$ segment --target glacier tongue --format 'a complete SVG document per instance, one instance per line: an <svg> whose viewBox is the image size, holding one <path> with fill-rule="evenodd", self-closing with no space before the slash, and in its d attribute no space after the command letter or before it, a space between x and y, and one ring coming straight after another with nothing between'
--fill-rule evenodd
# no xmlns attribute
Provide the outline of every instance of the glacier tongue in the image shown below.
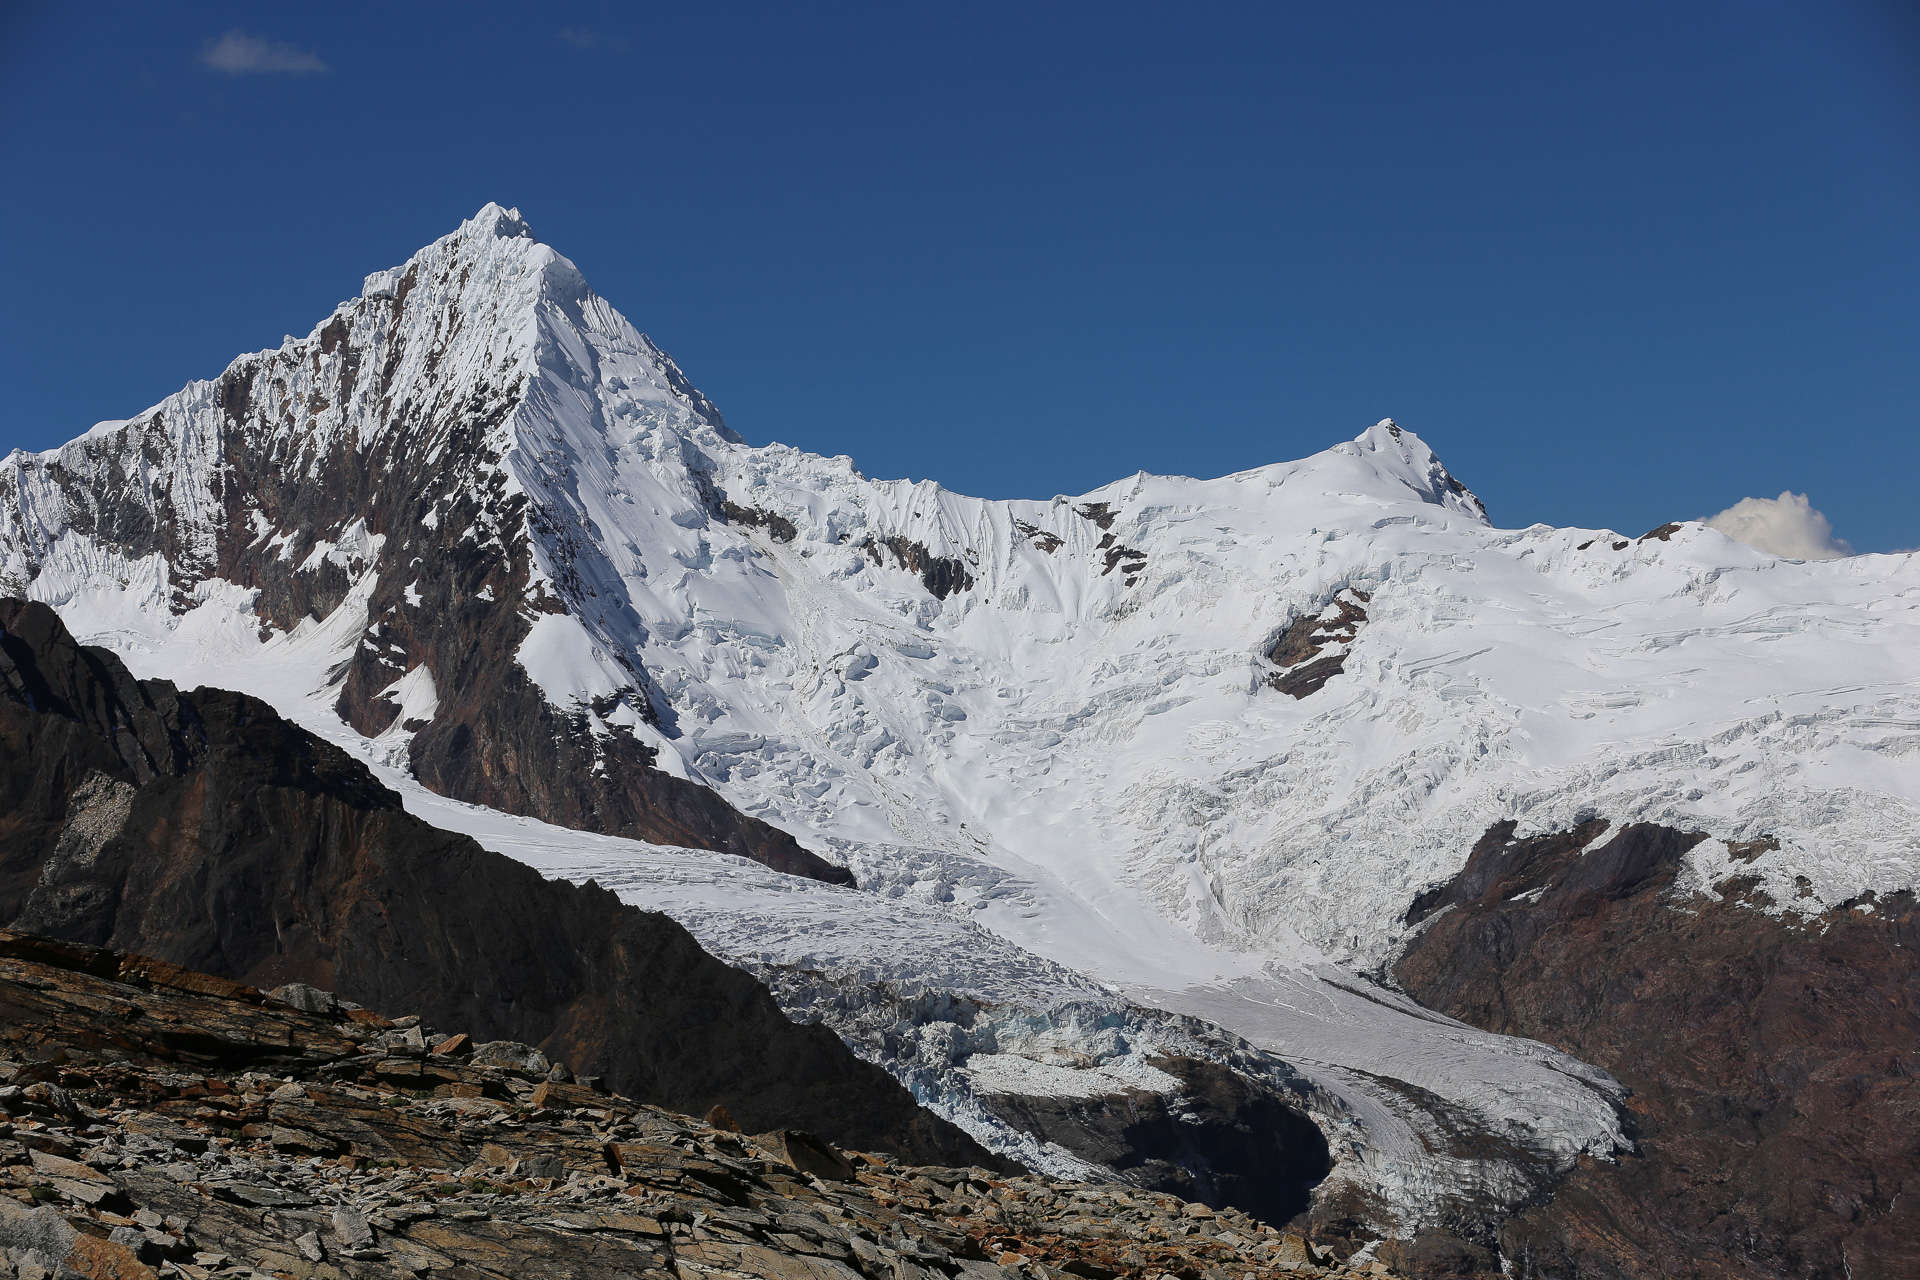
<svg viewBox="0 0 1920 1280"><path fill-rule="evenodd" d="M599 879L633 902L673 912L715 952L764 974L798 1016L818 1017L905 1075L901 1035L941 1068L914 1080L931 1102L1022 1157L1072 1168L979 1112L968 1053L1046 1059L1040 1044L1102 1007L1133 1037L1098 1066L1139 1080L1152 1047L1288 1061L1343 1156L1339 1175L1409 1221L1462 1196L1513 1202L1539 1173L1465 1151L1448 1125L1501 1134L1550 1165L1620 1147L1616 1085L1563 1055L1442 1020L1353 976L1384 970L1416 894L1449 878L1493 822L1553 830L1595 815L1705 830L1685 883L1708 894L1733 866L1725 841L1774 840L1738 864L1789 911L1913 885L1920 858L1920 561L1907 554L1804 564L1770 557L1689 522L1634 540L1600 530L1500 529L1418 436L1386 420L1313 457L1210 480L1138 474L1077 497L992 502L861 474L849 459L744 443L667 357L508 210L492 206L400 268L382 272L310 334L46 455L15 454L0 465L0 581L55 605L78 636L119 650L137 674L246 689L370 759L422 815L559 876ZM450 672L404 654L374 688L397 712L390 729L364 738L337 714L340 674L389 639L370 602L381 589L424 614L402 527L302 528L223 489L224 388L245 377L263 452L315 480L342 458L424 458L420 527L525 556L524 590L468 596L525 624L514 654L541 696L602 741L635 738L661 762L856 872L860 893L779 875L742 860L569 831L436 797L406 775L412 729L461 693ZM1324 616L1341 599L1361 612L1325 680L1289 697L1279 645L1296 619ZM270 560L332 586L282 599L246 575ZM928 991L1006 1008L960 1036ZM132 511L152 518L138 538L108 536Z"/></svg>

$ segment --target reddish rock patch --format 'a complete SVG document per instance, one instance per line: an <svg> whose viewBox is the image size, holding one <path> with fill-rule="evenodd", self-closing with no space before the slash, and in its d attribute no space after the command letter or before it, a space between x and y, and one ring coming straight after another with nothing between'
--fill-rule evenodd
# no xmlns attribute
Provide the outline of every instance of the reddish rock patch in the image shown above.
<svg viewBox="0 0 1920 1280"><path fill-rule="evenodd" d="M1287 670L1270 675L1267 682L1276 690L1301 700L1322 688L1332 677L1342 671L1351 644L1368 619L1364 606L1371 600L1366 592L1349 589L1341 591L1326 609L1295 619L1267 654L1269 660ZM1320 656L1328 646L1342 646L1339 652Z"/></svg>

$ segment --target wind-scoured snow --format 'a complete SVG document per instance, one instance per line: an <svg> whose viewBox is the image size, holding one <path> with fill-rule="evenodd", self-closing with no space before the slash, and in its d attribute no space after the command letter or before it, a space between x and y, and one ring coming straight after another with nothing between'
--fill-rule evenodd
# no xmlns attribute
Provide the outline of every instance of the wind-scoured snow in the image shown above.
<svg viewBox="0 0 1920 1280"><path fill-rule="evenodd" d="M656 746L662 762L856 871L860 892L785 877L739 860L568 832L439 800L403 776L407 718L433 714L432 673L389 689L404 714L381 739L361 740L334 715L328 682L363 635L377 535L362 528L323 544L264 526L301 563L331 560L359 584L332 616L263 636L249 592L210 575L218 413L207 382L55 451L0 463L0 579L56 606L79 636L120 650L136 673L247 689L364 755L426 816L555 875L598 879L635 903L671 912L717 953L769 975L797 1015L822 989L938 990L1039 1012L1119 997L1212 1022L1299 1067L1366 1131L1360 1176L1401 1207L1432 1203L1436 1188L1510 1173L1438 1150L1426 1115L1374 1076L1411 1084L1477 1124L1564 1159L1621 1146L1612 1081L1548 1049L1463 1028L1363 983L1394 955L1414 895L1451 877L1492 822L1555 830L1594 815L1704 830L1683 884L1703 894L1732 872L1760 877L1779 910L1803 910L1914 885L1920 851L1920 563L1912 554L1801 562L1764 554L1691 521L1639 540L1602 530L1498 528L1419 437L1386 420L1312 457L1209 480L1137 474L1082 496L995 502L861 474L850 459L744 444L662 354L509 211L493 206L404 266L379 273L328 322L401 361L383 398L358 393L302 413L284 448L294 466L334 441L416 429L431 449L465 405L497 406L500 492L526 495L532 515L520 527L474 525L467 537L529 540L536 569L526 602L570 601L566 612L539 611L517 658L549 700ZM49 478L53 467L192 512L172 559L103 548ZM1337 597L1366 604L1340 674L1303 699L1277 692L1269 652L1294 619L1326 612ZM961 1054L924 1094L970 1124L966 1082L1027 1071ZM329 325L251 360L296 370L280 393L312 405L298 373L328 339ZM1779 847L1734 864L1724 843L1764 836ZM382 323L424 326L396 344ZM1136 1071L1132 1048L1105 1060ZM857 1015L835 1025L858 1044Z"/></svg>

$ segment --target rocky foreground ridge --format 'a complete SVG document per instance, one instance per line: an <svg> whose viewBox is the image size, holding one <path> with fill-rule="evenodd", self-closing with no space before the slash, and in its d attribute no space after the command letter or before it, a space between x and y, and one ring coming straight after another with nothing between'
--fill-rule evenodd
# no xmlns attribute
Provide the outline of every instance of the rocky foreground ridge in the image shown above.
<svg viewBox="0 0 1920 1280"><path fill-rule="evenodd" d="M1281 1277L1394 1274L1372 1258L1343 1261L1245 1216L1123 1186L1071 1185L984 1169L908 1165L891 1156L843 1151L801 1132L741 1134L722 1110L701 1121L600 1091L528 1045L433 1032L416 1016L388 1019L301 984L268 993L152 959L0 930L0 1213L1 1274L17 1277L174 1278L497 1277L757 1277L769 1280L1277 1280Z"/></svg>

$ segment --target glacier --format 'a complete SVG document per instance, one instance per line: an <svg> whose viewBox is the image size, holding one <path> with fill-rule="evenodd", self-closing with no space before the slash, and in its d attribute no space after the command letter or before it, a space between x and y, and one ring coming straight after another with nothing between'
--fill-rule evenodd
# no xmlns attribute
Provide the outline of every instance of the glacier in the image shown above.
<svg viewBox="0 0 1920 1280"><path fill-rule="evenodd" d="M0 464L0 584L53 605L80 639L115 649L138 676L243 689L366 759L417 814L554 875L597 882L683 921L710 950L763 976L794 1017L824 1021L989 1145L1053 1173L1092 1177L1084 1160L1008 1128L978 1103L1012 1079L1065 1092L1154 1080L1153 1055L1181 1051L1267 1073L1304 1097L1337 1154L1333 1178L1401 1228L1463 1201L1519 1203L1554 1169L1628 1149L1612 1078L1549 1047L1478 1031L1420 1008L1384 984L1414 898L1451 877L1490 824L1559 830L1596 815L1705 831L1683 883L1700 895L1735 873L1759 879L1779 911L1813 914L1868 892L1913 888L1920 859L1920 563L1912 553L1805 563L1762 553L1688 520L1634 538L1587 528L1502 529L1416 434L1386 419L1314 456L1208 480L1137 473L1085 494L994 501L862 474L851 459L746 443L668 359L510 210L492 205L404 265L378 273L313 332L234 366L272 372L289 417L264 445L293 468L400 433L454 485L425 518L518 496L529 515L465 527L474 544L525 541L535 566L521 599L483 600L529 619L518 666L591 734L641 740L667 772L702 784L856 874L858 890L782 875L745 859L572 830L436 796L409 773L409 739L436 716L446 675L395 657L392 727L368 737L342 721L335 694L346 661L382 639L368 602L380 581L431 571L383 558L396 529L282 530L256 511L247 538L348 584L331 611L282 628L264 622L254 587L220 576L222 408L215 383L195 383L142 414ZM1275 645L1340 600L1365 602L1336 672L1301 698L1281 692ZM165 546L133 556L70 498L73 479L176 514ZM1496 1134L1527 1158L1490 1155L1451 1134ZM350 396L335 354L359 342Z"/></svg>

